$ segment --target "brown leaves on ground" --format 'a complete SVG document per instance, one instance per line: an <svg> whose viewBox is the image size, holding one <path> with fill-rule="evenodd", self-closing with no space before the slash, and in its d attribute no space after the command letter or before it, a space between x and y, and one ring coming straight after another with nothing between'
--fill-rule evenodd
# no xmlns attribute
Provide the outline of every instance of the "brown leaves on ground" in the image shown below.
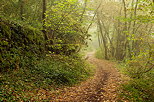
<svg viewBox="0 0 154 102"><path fill-rule="evenodd" d="M117 92L118 86L120 82L120 75L116 68L115 69L114 63L104 60L97 59L92 56L93 54L91 53L87 55L89 56L88 61L93 64L97 67L96 72L94 77L87 80L88 81L83 82L79 85L72 87L71 87L60 89L54 92L47 92L42 90L42 92L40 90L39 94L41 93L45 93L42 95L42 99L46 98L44 97L48 97L49 98L51 102L116 102L118 98L117 96ZM43 96L46 95L48 95L49 96Z"/></svg>

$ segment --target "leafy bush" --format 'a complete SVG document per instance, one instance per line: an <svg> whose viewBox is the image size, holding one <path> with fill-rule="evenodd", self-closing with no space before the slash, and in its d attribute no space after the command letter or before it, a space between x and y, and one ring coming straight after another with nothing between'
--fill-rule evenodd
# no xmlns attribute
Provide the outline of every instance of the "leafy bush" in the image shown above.
<svg viewBox="0 0 154 102"><path fill-rule="evenodd" d="M7 71L11 69L18 69L18 67L22 67L22 60L24 59L31 60L31 57L36 56L43 55L44 48L43 47L43 40L42 33L38 30L30 26L26 26L26 25L15 22L10 21L5 19L0 18L0 54L0 63L1 61L0 68L0 72L5 71Z"/></svg>
<svg viewBox="0 0 154 102"><path fill-rule="evenodd" d="M131 60L127 60L125 65L124 67L126 68L122 68L122 69L126 75L130 78L130 80L123 84L122 87L121 93L120 93L123 98L132 102L152 102L154 99L154 93L153 95L154 89L154 71L153 64L152 64L154 60L153 59L152 55L147 55L150 53L144 53L146 52L142 53L137 56L133 57L133 59Z"/></svg>
<svg viewBox="0 0 154 102"><path fill-rule="evenodd" d="M88 75L89 75L89 70L86 69L87 66L86 66L85 62L81 60L81 59L77 57L78 58L74 58L66 56L61 56L55 55L54 58L55 59L51 59L49 56L47 59L41 60L41 63L38 63L35 67L34 69L33 67L34 73L37 73L44 78L48 79L48 80L52 80L52 82L50 83L61 84L65 84L70 85L82 80ZM58 58L56 60L55 56ZM47 81L49 82L51 81Z"/></svg>
<svg viewBox="0 0 154 102"><path fill-rule="evenodd" d="M66 85L72 85L84 80L90 75L92 74L92 70L87 63L82 60L81 59L81 58L76 55L72 56L53 55L46 55L49 56L44 59L40 60L36 60L33 64L33 66L29 66L29 68L21 68L18 70L8 72L0 75L0 100L1 98L0 102L7 101L28 101L32 99L37 100L39 100L37 93L38 90L43 88L44 89L49 90L53 90L53 88L54 88Z"/></svg>
<svg viewBox="0 0 154 102"><path fill-rule="evenodd" d="M154 93L154 85L153 87L154 80L153 78L154 72L152 76L152 73L151 75L147 77L147 76L143 78L137 79L132 79L127 83L123 84L122 87L123 91L120 94L122 95L120 96L132 102L152 102L154 100L154 96L153 91Z"/></svg>

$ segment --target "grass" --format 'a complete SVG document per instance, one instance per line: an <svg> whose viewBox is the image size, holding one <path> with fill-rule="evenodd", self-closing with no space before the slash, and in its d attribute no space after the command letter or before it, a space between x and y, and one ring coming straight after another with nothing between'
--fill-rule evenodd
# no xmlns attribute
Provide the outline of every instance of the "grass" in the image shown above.
<svg viewBox="0 0 154 102"><path fill-rule="evenodd" d="M39 97L37 94L39 89L44 89L52 91L53 90L58 87L66 86L70 86L78 83L82 81L87 79L91 74L92 76L92 67L91 69L88 63L87 63L79 57L74 55L75 56L64 56L56 55L54 56L48 56L44 59L35 61L34 65L33 66L29 66L29 68L21 68L17 70L12 71L1 74L0 75L0 102L4 102L4 101L8 102L13 101L28 101L32 100L39 101Z"/></svg>

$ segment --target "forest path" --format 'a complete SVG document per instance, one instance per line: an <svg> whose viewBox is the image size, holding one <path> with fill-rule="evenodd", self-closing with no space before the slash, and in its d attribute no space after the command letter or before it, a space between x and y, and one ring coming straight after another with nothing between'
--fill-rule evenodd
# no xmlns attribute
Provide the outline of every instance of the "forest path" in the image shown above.
<svg viewBox="0 0 154 102"><path fill-rule="evenodd" d="M116 102L117 98L117 93L118 83L120 83L120 75L118 71L115 67L113 62L105 61L107 60L102 60L98 59L93 56L93 53L88 53L88 61L92 64L94 64L97 68L96 67L96 72L94 76L86 81L81 83L82 84L73 87L67 88L61 89L63 90L58 91L56 95L52 96L51 101L52 102Z"/></svg>

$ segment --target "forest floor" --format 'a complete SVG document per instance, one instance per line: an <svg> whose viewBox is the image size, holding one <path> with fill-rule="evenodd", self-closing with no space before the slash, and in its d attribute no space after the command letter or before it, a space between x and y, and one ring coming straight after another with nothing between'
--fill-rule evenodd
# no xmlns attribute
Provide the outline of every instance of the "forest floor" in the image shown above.
<svg viewBox="0 0 154 102"><path fill-rule="evenodd" d="M92 53L90 53L86 56L88 56L88 61L96 66L96 71L95 76L85 81L78 85L71 87L69 87L57 90L58 91L49 94L48 95L50 98L51 102L116 102L118 99L117 94L119 83L121 83L121 76L117 69L116 70L115 65L114 63L109 61L103 60L98 59L93 56L94 54ZM47 93L43 93L46 92L42 90L41 89L39 93L46 94L47 96Z"/></svg>

